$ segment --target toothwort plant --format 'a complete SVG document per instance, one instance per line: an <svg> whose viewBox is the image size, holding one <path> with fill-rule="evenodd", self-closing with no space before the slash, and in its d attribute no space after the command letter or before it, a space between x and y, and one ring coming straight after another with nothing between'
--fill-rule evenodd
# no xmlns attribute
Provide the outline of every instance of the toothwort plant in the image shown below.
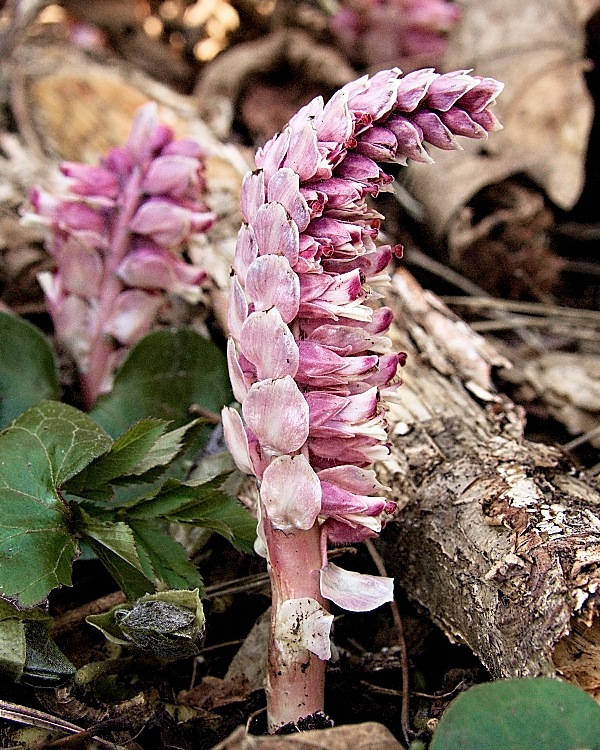
<svg viewBox="0 0 600 750"><path fill-rule="evenodd" d="M382 217L365 200L393 181L376 162L431 162L424 143L448 150L460 148L455 135L481 138L500 126L489 109L503 85L462 71L439 75L430 68L405 75L395 68L347 84L325 106L320 96L308 104L256 155L257 170L245 176L242 192L243 225L238 237L230 299L228 361L235 396L242 405L242 417L231 407L222 412L226 440L239 469L257 478L260 489L258 537L269 564L273 599L267 690L270 731L323 709L325 662L330 656L331 615L327 611L327 599L350 611L368 611L393 598L393 580L347 571L327 561L327 546L354 543L376 535L393 509L371 465L389 454L383 396L398 387L397 370L405 355L393 352L386 333L392 321L392 310L380 304L381 290L389 280L386 268L396 249L375 244Z"/></svg>
<svg viewBox="0 0 600 750"><path fill-rule="evenodd" d="M112 148L98 167L73 162L61 165L61 171L69 179L69 196L57 198L37 188L32 191L31 200L35 214L26 214L26 220L42 222L49 228L48 250L56 265L56 270L38 275L54 325L56 337L73 356L81 376L83 395L87 407L91 407L100 393L110 390L113 374L130 347L152 328L169 292L192 302L197 302L206 273L183 258L182 251L193 234L203 232L214 223L215 217L205 204L204 148L192 139L175 140L172 129L158 122L155 103L149 103L139 109L125 147Z"/></svg>

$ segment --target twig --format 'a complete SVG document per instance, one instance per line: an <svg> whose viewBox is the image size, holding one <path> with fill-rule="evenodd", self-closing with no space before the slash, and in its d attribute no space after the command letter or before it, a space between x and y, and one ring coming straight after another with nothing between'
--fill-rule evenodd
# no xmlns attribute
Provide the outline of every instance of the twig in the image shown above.
<svg viewBox="0 0 600 750"><path fill-rule="evenodd" d="M473 322L469 324L472 329L478 333L515 329L521 329L525 327L536 328L548 328L558 335L589 341L600 341L600 332L596 330L578 328L572 325L562 324L554 320L546 318L537 318L521 316L512 316L503 320L492 320Z"/></svg>
<svg viewBox="0 0 600 750"><path fill-rule="evenodd" d="M13 0L7 4L5 19L8 15L8 22L5 30L0 37L0 59L4 60L11 55L17 45L18 45L29 26L43 9L53 1L51 0Z"/></svg>
<svg viewBox="0 0 600 750"><path fill-rule="evenodd" d="M63 731L69 734L75 734L79 735L85 731L80 727L72 723L42 711L6 701L0 700L0 718L29 726L45 729ZM101 738L93 736L94 741L112 750L126 750L122 746L116 745Z"/></svg>
<svg viewBox="0 0 600 750"><path fill-rule="evenodd" d="M418 248L411 248L405 253L404 260L408 265L412 265L434 274L466 293L480 299L485 298L494 299L484 289L447 266L429 257ZM526 329L517 329L516 333L522 340L526 344L539 352L543 352L546 348L541 340L537 335ZM504 312L498 311L497 314L500 318L504 317Z"/></svg>
<svg viewBox="0 0 600 750"><path fill-rule="evenodd" d="M432 700L445 699L450 697L463 688L466 684L464 680L461 680L456 686L449 691L445 693L441 694L430 694L422 692L412 691L414 696Z"/></svg>
<svg viewBox="0 0 600 750"><path fill-rule="evenodd" d="M573 450L600 435L600 425L566 443L562 447L563 449L569 451Z"/></svg>
<svg viewBox="0 0 600 750"><path fill-rule="evenodd" d="M415 735L410 726L410 673L407 648L404 633L403 623L396 600L395 599L390 602L390 606L396 630L400 655L402 679L401 720L401 727L407 745L410 745L412 739ZM366 547L379 573L383 577L387 577L387 572L382 559L371 540L367 539L365 542Z"/></svg>
<svg viewBox="0 0 600 750"><path fill-rule="evenodd" d="M515 313L520 313L543 316L557 316L565 318L584 320L600 324L600 311L567 307L545 304L537 302L516 301L486 296L475 297L455 296L442 296L441 298L447 305L475 308L483 308Z"/></svg>
<svg viewBox="0 0 600 750"><path fill-rule="evenodd" d="M117 591L89 602L74 609L67 611L62 615L55 618L52 625L51 633L52 637L58 637L73 630L83 622L87 616L105 612L115 606L126 602L126 598L122 591Z"/></svg>

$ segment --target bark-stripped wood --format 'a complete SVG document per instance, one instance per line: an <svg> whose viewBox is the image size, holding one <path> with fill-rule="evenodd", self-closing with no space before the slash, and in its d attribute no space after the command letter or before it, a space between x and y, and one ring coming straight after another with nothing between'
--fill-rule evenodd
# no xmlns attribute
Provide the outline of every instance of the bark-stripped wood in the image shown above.
<svg viewBox="0 0 600 750"><path fill-rule="evenodd" d="M600 491L592 478L577 470L558 448L524 440L522 410L492 390L491 368L505 364L483 340L454 315L433 294L424 291L406 271L400 271L394 276L391 303L396 313L395 344L410 352L398 403L392 404L393 453L382 471L400 506L398 517L384 532L380 545L387 566L410 597L426 608L435 622L452 638L469 645L495 678L560 673L599 696L598 637L594 620L600 597Z"/></svg>

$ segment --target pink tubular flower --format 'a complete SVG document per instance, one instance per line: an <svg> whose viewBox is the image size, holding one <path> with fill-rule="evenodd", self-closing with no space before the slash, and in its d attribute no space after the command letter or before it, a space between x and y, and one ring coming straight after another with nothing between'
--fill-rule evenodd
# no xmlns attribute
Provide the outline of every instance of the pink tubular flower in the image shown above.
<svg viewBox="0 0 600 750"><path fill-rule="evenodd" d="M303 639L281 642L274 634L270 649L269 718L271 729L321 709L323 657L328 653L328 616L324 607L326 598L351 611L369 610L392 598L392 580L348 572L327 562L327 543L346 544L376 536L394 508L370 466L389 454L383 394L398 387L397 371L405 355L393 352L386 333L393 319L390 309L380 305L381 291L389 277L384 269L398 248L376 245L381 216L365 201L392 180L375 161L431 161L424 144L459 149L456 134L480 138L500 126L488 109L503 86L497 82L461 71L440 75L429 69L402 76L396 68L348 84L325 105L320 97L305 106L256 156L257 170L246 176L242 190L242 211L245 221L239 233L229 311L230 340L227 354L234 393L242 403L242 417L233 409L225 409L223 422L227 443L240 470L256 475L260 485L259 536L269 561L273 591L273 634L281 633L283 610L288 618L297 601L297 618L303 620Z"/></svg>
<svg viewBox="0 0 600 750"><path fill-rule="evenodd" d="M126 146L111 149L99 166L71 163L61 164L61 171L69 180L69 196L58 199L38 189L32 190L31 201L36 215L28 214L27 219L43 222L50 230L48 249L56 264L56 271L40 273L39 278L58 339L74 357L81 375L85 401L91 407L99 394L110 389L114 370L130 346L153 327L159 312L171 293L196 303L207 274L184 259L182 252L192 236L209 228L216 219L205 203L204 151L201 145L189 139L175 140L171 129L158 123L155 104L150 103L139 109Z"/></svg>

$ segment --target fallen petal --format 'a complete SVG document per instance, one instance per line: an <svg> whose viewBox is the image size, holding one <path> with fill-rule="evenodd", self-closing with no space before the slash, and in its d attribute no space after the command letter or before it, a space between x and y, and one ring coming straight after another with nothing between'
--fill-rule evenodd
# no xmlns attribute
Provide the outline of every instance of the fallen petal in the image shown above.
<svg viewBox="0 0 600 750"><path fill-rule="evenodd" d="M284 653L283 663L297 661L302 651L310 651L323 660L331 659L330 632L333 621L333 615L327 613L324 609L316 600L308 597L284 600L278 610L274 625L274 637L279 647Z"/></svg>
<svg viewBox="0 0 600 750"><path fill-rule="evenodd" d="M392 578L369 575L343 569L330 562L321 570L321 594L342 608L352 612L370 611L394 599L394 583Z"/></svg>

